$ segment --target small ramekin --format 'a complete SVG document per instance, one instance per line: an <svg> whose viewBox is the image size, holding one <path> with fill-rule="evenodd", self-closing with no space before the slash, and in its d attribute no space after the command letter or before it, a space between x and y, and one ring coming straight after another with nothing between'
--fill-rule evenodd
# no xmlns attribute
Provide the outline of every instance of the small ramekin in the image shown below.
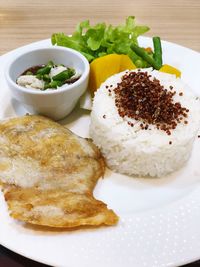
<svg viewBox="0 0 200 267"><path fill-rule="evenodd" d="M51 118L55 120L60 120L69 114L75 106L80 97L85 91L87 89L89 76L89 64L86 58L80 53L72 49L54 46L56 47L39 48L24 52L21 52L9 62L5 70L5 76L13 97L23 105L24 105L27 111L33 114L40 114ZM73 84L65 85L57 89L47 90L46 91L35 89L26 88L18 85L16 82L17 79L24 71L33 66L45 64L51 60L56 64L63 64L66 66L71 67L81 73L81 77L75 82Z"/></svg>

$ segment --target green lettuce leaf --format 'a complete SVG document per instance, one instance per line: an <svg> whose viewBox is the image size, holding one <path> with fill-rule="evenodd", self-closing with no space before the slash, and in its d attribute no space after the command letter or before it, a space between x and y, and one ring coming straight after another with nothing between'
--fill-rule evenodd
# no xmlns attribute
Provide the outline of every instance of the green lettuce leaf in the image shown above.
<svg viewBox="0 0 200 267"><path fill-rule="evenodd" d="M96 58L109 54L115 53L120 54L126 54L130 57L137 67L146 67L146 62L133 52L130 47L133 43L138 45L138 41L137 38L149 30L149 27L145 26L140 26L136 25L135 18L134 16L130 16L126 19L126 23L115 27L111 25L107 25L104 23L99 23L93 26L89 24L89 20L86 20L78 24L74 33L70 36L66 35L63 33L56 33L52 34L51 41L53 45L68 47L76 50L82 53L88 60L90 62Z"/></svg>

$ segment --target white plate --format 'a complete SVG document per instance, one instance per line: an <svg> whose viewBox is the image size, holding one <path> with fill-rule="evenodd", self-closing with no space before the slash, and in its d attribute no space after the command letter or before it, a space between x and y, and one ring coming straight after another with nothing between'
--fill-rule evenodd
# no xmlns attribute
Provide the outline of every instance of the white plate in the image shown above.
<svg viewBox="0 0 200 267"><path fill-rule="evenodd" d="M199 167L200 149L200 139L196 139L191 159L186 166L172 175L161 179L135 179L107 171L105 179L100 180L95 190L95 196L104 201L121 217L118 225L114 227L102 227L98 229L92 229L72 231L58 231L48 232L31 228L10 218L7 211L7 207L0 193L0 244L20 254L37 261L56 266L77 267L103 267L164 266L175 266L194 261L200 258L200 171ZM182 71L182 78L200 95L200 77L199 73L200 59L200 54L189 49L167 42L163 42L164 62L174 65ZM4 78L4 68L8 60L20 50L26 50L30 48L47 46L51 45L49 40L45 40L15 50L5 55L0 58L0 119L16 115L22 115L26 112L19 104L12 100ZM84 137L88 136L89 114L77 109L63 122L76 133ZM141 38L140 43L145 46L151 45L149 38Z"/></svg>

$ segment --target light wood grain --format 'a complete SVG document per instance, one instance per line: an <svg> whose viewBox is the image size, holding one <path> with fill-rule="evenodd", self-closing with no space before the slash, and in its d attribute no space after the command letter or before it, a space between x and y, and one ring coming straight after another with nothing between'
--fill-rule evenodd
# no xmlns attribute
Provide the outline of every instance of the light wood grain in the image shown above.
<svg viewBox="0 0 200 267"><path fill-rule="evenodd" d="M116 25L123 22L128 15L135 15L139 23L150 26L151 30L147 35L150 36L157 35L166 40L177 43L195 50L200 51L200 0L123 0L119 1L111 0L61 0L52 1L48 0L0 0L0 55L18 47L38 40L49 38L53 32L59 32L72 33L77 23L85 19L89 19L93 23L104 21Z"/></svg>

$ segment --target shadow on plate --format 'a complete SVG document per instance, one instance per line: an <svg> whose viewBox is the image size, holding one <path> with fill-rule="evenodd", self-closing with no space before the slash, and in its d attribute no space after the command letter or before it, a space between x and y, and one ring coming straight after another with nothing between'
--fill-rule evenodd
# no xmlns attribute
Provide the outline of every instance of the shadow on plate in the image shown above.
<svg viewBox="0 0 200 267"><path fill-rule="evenodd" d="M12 98L11 101L10 106L7 106L7 107L4 112L3 117L6 118L17 116L22 116L26 114L27 112L26 110L21 103L16 100Z"/></svg>
<svg viewBox="0 0 200 267"><path fill-rule="evenodd" d="M78 102L77 104L70 114L63 119L58 122L62 125L65 125L70 124L78 120L81 116L88 115L90 114L90 111L89 110L81 109L80 107L80 103Z"/></svg>
<svg viewBox="0 0 200 267"><path fill-rule="evenodd" d="M29 224L30 223L24 223L22 227L28 230L32 230L35 232L40 232L49 234L50 233L56 234L63 233L69 233L80 232L85 231L83 232L90 231L98 231L96 230L107 228L114 227L116 226L108 226L104 225L98 226L89 226L89 225L73 227L69 228L57 228L45 226Z"/></svg>

